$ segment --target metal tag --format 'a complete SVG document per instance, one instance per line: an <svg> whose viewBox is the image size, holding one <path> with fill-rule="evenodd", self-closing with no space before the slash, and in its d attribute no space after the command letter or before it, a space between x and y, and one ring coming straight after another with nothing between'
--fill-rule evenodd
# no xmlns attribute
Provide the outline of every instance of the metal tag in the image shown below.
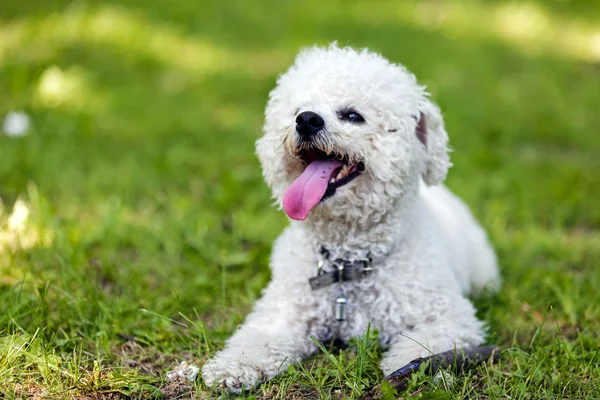
<svg viewBox="0 0 600 400"><path fill-rule="evenodd" d="M345 294L341 293L336 300L335 309L335 317L337 321L344 321L346 318L345 307L346 309L347 300L344 295Z"/></svg>

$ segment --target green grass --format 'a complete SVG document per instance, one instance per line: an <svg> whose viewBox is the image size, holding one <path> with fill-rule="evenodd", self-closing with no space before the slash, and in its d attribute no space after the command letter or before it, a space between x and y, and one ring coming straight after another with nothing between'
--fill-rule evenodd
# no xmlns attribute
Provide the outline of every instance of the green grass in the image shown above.
<svg viewBox="0 0 600 400"><path fill-rule="evenodd" d="M285 216L273 208L252 147L261 132L262 114L268 93L299 47L332 41L375 49L412 70L427 86L444 111L455 163L447 184L467 202L489 232L499 254L505 284L498 296L476 300L480 317L490 324L490 341L505 349L501 364L460 376L452 388L417 373L403 398L416 391L415 398L483 397L496 398L600 398L600 206L600 112L600 56L597 45L600 5L590 0L525 3L482 1L363 2L349 1L184 1L172 0L74 1L10 0L0 3L0 117L12 110L25 110L33 119L29 135L17 139L0 135L0 195L4 210L0 218L0 398L92 398L219 397L198 379L193 385L167 383L165 373L184 359L200 366L239 325L269 279L267 263L271 243L286 224ZM349 398L382 377L376 366L381 355L373 333L355 343L357 349L318 355L246 396L258 398ZM20 228L11 229L8 220L16 204L29 209L30 216Z"/></svg>

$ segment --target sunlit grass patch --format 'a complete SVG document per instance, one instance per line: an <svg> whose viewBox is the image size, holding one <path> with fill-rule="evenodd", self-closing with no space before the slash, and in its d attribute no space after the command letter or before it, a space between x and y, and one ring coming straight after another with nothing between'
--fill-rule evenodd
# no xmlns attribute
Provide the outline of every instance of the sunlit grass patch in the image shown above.
<svg viewBox="0 0 600 400"><path fill-rule="evenodd" d="M128 53L151 58L165 64L190 73L211 73L236 69L241 64L252 67L255 74L272 74L282 67L285 56L274 52L250 53L228 49L207 38L185 36L176 27L165 24L154 24L136 13L129 12L126 8L113 6L91 7L79 6L51 14L43 18L26 19L0 24L0 55L15 53L27 56L27 52L22 52L24 46L39 53L37 57L50 58L60 49L73 43L84 43L92 45L109 45L122 51L126 58Z"/></svg>
<svg viewBox="0 0 600 400"><path fill-rule="evenodd" d="M85 72L77 68L71 68L67 70L63 70L59 67L55 65L46 69L41 75L33 97L33 103L41 107L50 108L58 107L71 110L85 110L89 112L97 112L103 107L103 99L101 95L90 88L88 83L89 79L85 76Z"/></svg>
<svg viewBox="0 0 600 400"><path fill-rule="evenodd" d="M587 18L563 15L551 11L540 1L487 2L451 0L426 0L424 1L409 1L396 4L390 9L384 6L379 7L359 2L347 6L344 12L368 24L389 23L395 21L411 26L417 26L425 30L438 31L465 40L481 40L491 39L505 44L527 56L543 54L555 55L577 60L600 61L600 30L597 23L600 15L591 15ZM320 18L337 18L336 6L326 7Z"/></svg>
<svg viewBox="0 0 600 400"><path fill-rule="evenodd" d="M46 247L50 246L53 240L53 232L47 227L42 225L31 216L32 204L22 198L20 198L9 208L2 203L0 198L0 253L9 251L16 252L21 249L28 249L37 246L42 247ZM39 200L37 189L32 184L29 188L29 196L35 202Z"/></svg>

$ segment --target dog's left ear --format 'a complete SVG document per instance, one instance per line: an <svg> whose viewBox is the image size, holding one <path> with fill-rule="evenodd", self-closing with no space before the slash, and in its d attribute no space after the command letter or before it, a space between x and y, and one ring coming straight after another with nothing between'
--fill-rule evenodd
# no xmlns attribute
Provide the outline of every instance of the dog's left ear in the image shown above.
<svg viewBox="0 0 600 400"><path fill-rule="evenodd" d="M424 146L427 154L422 173L423 179L427 185L436 185L442 183L446 177L449 167L452 165L449 158L448 136L445 130L441 113L438 107L428 100L425 100L420 107L420 113L417 120L416 135L418 139Z"/></svg>

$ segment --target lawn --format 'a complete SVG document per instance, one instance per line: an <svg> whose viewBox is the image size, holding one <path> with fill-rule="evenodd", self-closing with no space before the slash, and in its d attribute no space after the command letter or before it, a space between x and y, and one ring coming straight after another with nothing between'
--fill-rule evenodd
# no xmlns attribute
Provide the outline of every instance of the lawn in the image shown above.
<svg viewBox="0 0 600 400"><path fill-rule="evenodd" d="M0 6L0 121L10 111L24 111L31 120L26 136L0 136L0 398L112 399L127 398L216 398L221 394L205 387L200 377L193 383L167 381L165 374L184 359L200 367L239 325L269 279L268 260L271 244L288 221L273 205L252 147L261 133L262 115L268 93L301 46L333 42L370 47L413 70L443 110L454 153L447 185L465 200L490 234L500 258L504 286L497 296L475 299L480 317L490 324L489 342L504 348L502 362L461 375L451 387L417 373L403 398L600 398L600 111L600 4L589 0L521 2L467 1L233 1L136 0L89 1L3 0ZM316 356L245 396L259 399L353 398L383 376L377 367L381 353L371 333L346 350Z"/></svg>

